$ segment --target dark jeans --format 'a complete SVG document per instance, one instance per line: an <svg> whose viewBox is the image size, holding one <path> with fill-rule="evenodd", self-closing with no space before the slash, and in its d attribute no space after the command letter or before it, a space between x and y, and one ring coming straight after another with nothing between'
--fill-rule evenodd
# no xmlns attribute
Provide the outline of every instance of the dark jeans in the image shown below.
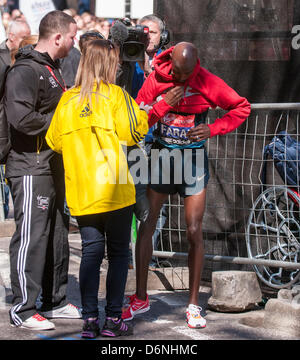
<svg viewBox="0 0 300 360"><path fill-rule="evenodd" d="M105 311L107 317L120 317L122 313L122 307L128 271L128 265L129 247L133 209L133 205L119 210L97 214L77 217L82 240L82 256L79 277L82 305L82 313L83 319L94 317L98 317L98 294L100 278L100 268L105 252L105 237L107 242L108 270L106 280L106 304Z"/></svg>

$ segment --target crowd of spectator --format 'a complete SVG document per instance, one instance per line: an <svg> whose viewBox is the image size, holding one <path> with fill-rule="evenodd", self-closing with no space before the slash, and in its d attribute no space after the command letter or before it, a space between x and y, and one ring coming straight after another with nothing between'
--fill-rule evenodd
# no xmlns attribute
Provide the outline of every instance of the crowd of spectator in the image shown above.
<svg viewBox="0 0 300 360"><path fill-rule="evenodd" d="M78 47L78 43L79 41L80 35L87 31L91 30L95 30L100 32L107 39L109 35L110 26L111 27L115 19L109 19L98 17L94 15L89 12L84 12L80 14L73 8L68 8L63 10L64 12L73 17L77 24L78 30L76 38L76 47ZM27 20L19 9L13 9L11 12L7 11L1 11L2 17L2 22L5 30L7 30L10 23L13 21L18 19L23 20Z"/></svg>

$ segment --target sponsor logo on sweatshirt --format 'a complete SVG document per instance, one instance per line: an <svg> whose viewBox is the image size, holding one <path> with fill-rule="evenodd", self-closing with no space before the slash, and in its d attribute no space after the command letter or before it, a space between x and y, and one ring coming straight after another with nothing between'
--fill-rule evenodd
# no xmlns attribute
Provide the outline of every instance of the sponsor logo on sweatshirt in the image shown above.
<svg viewBox="0 0 300 360"><path fill-rule="evenodd" d="M87 117L91 115L92 115L92 110L91 112L90 107L89 103L88 103L81 112L80 115L80 117Z"/></svg>
<svg viewBox="0 0 300 360"><path fill-rule="evenodd" d="M48 209L49 205L49 197L45 197L40 195L38 196L37 197L37 208L39 208L43 210L44 210Z"/></svg>
<svg viewBox="0 0 300 360"><path fill-rule="evenodd" d="M54 88L58 87L58 85L54 78L51 76L49 77L49 81L50 83L52 88Z"/></svg>
<svg viewBox="0 0 300 360"><path fill-rule="evenodd" d="M197 95L201 95L201 93L197 92L189 86L188 86L185 91L184 97L186 97L184 98L192 96Z"/></svg>

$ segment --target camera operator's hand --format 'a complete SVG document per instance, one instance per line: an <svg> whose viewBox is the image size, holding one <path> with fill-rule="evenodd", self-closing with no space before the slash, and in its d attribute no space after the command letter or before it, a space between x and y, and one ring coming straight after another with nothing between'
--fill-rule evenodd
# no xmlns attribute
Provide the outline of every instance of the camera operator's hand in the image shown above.
<svg viewBox="0 0 300 360"><path fill-rule="evenodd" d="M198 142L209 138L210 136L210 129L208 125L204 124L199 124L199 125L193 128L187 133L187 137L193 142Z"/></svg>
<svg viewBox="0 0 300 360"><path fill-rule="evenodd" d="M173 107L177 105L179 102L184 96L184 88L181 86L176 86L168 91L165 96L164 99L167 104Z"/></svg>
<svg viewBox="0 0 300 360"><path fill-rule="evenodd" d="M144 72L146 77L148 77L153 70L150 64L150 62L148 54L145 52L144 68Z"/></svg>

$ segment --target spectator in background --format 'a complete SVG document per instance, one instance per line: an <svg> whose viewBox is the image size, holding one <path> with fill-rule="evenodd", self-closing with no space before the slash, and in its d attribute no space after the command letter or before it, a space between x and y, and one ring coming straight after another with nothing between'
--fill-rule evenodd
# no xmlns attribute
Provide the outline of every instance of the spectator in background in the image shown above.
<svg viewBox="0 0 300 360"><path fill-rule="evenodd" d="M68 8L71 8L75 10L77 14L78 10L78 0L67 0Z"/></svg>
<svg viewBox="0 0 300 360"><path fill-rule="evenodd" d="M9 12L7 5L7 1L5 0L0 0L0 17L1 15L0 22L0 43L4 41L6 38L6 30L8 26L7 20L5 18L4 14L8 14L9 18L10 16Z"/></svg>
<svg viewBox="0 0 300 360"><path fill-rule="evenodd" d="M80 37L85 31L85 25L83 21L83 20L80 15L77 14L73 17L76 22L77 26L77 32L75 40L75 45L74 45L78 50L79 48L79 41Z"/></svg>
<svg viewBox="0 0 300 360"><path fill-rule="evenodd" d="M7 39L0 44L0 92L2 96L4 90L6 74L9 68L12 63L12 56L14 57L23 39L30 35L30 28L28 24L24 21L16 20L9 25L7 35ZM4 196L4 217L7 218L9 210L9 186L5 183L4 178L1 180L2 193ZM1 165L1 173L4 174L4 167L5 166Z"/></svg>
<svg viewBox="0 0 300 360"><path fill-rule="evenodd" d="M3 188L2 194L4 195L4 214L5 218L7 218L9 213L9 187L5 181L4 176L5 178L5 166L1 164L1 180L2 180L1 184ZM38 40L38 36L36 35L29 35L31 36L26 36L20 43L19 48L11 51L11 67L15 62L15 56L19 50L27 45L32 45L36 44ZM1 90L1 94L2 94L4 90L5 89ZM3 89L5 84L3 81ZM8 65L7 69L7 71L9 67ZM2 78L1 81L2 83Z"/></svg>
<svg viewBox="0 0 300 360"><path fill-rule="evenodd" d="M0 77L3 73L2 69L3 65L9 66L11 62L11 51L18 50L20 43L25 37L30 35L31 31L29 26L27 22L23 20L16 20L11 22L8 28L7 35L7 39L0 44Z"/></svg>
<svg viewBox="0 0 300 360"><path fill-rule="evenodd" d="M0 0L0 9L1 13L8 12L9 10L8 6L7 5L7 0Z"/></svg>
<svg viewBox="0 0 300 360"><path fill-rule="evenodd" d="M78 5L78 11L80 15L86 12L90 12L91 11L90 8L90 0L79 0Z"/></svg>
<svg viewBox="0 0 300 360"><path fill-rule="evenodd" d="M19 9L19 0L8 0L6 1L6 5L8 8L9 12L11 12L15 9Z"/></svg>
<svg viewBox="0 0 300 360"><path fill-rule="evenodd" d="M68 8L68 4L66 0L52 0L54 5L57 10L61 10L61 11L67 8Z"/></svg>
<svg viewBox="0 0 300 360"><path fill-rule="evenodd" d="M68 9L64 9L63 11L74 18L77 14L76 10L73 8L66 8Z"/></svg>
<svg viewBox="0 0 300 360"><path fill-rule="evenodd" d="M12 66L15 62L16 58L15 58L19 50L19 49L23 48L28 45L36 45L38 41L38 35L30 35L25 37L23 37L25 38L21 41L18 49L15 49L11 51L11 64Z"/></svg>
<svg viewBox="0 0 300 360"><path fill-rule="evenodd" d="M94 24L94 19L93 15L88 12L85 12L81 14L81 17L84 23L84 25L85 29L89 30Z"/></svg>
<svg viewBox="0 0 300 360"><path fill-rule="evenodd" d="M20 10L18 9L14 9L11 13L11 18L13 21L19 19L20 19L24 20L24 16Z"/></svg>
<svg viewBox="0 0 300 360"><path fill-rule="evenodd" d="M5 29L7 32L8 26L9 28L9 24L11 21L11 16L9 12L3 12L2 15L2 22Z"/></svg>
<svg viewBox="0 0 300 360"><path fill-rule="evenodd" d="M19 47L20 43L23 39L31 34L31 31L28 23L22 20L17 20L12 22L9 26L7 33L7 39L0 44L0 89L2 89L4 85L3 82L5 78L5 75L8 69L11 64L11 52L15 52Z"/></svg>
<svg viewBox="0 0 300 360"><path fill-rule="evenodd" d="M105 37L107 39L108 39L110 30L110 26L111 26L108 20L99 18L97 18L96 21L96 30L100 31Z"/></svg>

